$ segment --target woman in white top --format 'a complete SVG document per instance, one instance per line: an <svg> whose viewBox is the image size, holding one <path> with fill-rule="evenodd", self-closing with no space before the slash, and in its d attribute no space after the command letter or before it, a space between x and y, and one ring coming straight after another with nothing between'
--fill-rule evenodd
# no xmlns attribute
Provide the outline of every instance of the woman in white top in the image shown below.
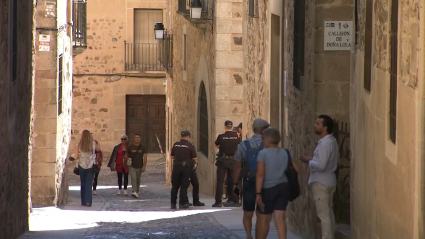
<svg viewBox="0 0 425 239"><path fill-rule="evenodd" d="M78 158L78 166L80 175L81 187L81 205L91 207L92 203L92 184L95 172L93 165L95 162L96 156L95 151L101 151L100 147L96 144L88 130L83 130L81 138L76 148L75 158Z"/></svg>

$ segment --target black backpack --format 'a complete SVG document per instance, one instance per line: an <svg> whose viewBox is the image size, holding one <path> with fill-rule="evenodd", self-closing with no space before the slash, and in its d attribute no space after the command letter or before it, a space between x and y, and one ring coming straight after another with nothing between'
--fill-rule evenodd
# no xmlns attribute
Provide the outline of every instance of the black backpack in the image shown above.
<svg viewBox="0 0 425 239"><path fill-rule="evenodd" d="M289 197L288 197L290 202L294 201L296 198L300 196L300 188L298 179L298 175L295 169L292 164L292 161L290 153L286 148L285 150L288 156L288 166L286 170L285 169L285 174L288 180L289 184Z"/></svg>

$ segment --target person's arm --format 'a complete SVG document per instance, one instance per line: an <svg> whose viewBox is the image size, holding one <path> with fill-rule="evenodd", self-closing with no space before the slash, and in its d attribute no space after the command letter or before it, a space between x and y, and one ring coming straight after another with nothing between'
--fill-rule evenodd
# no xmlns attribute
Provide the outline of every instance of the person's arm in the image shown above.
<svg viewBox="0 0 425 239"><path fill-rule="evenodd" d="M147 164L147 153L144 153L143 158L143 163L142 172L145 172Z"/></svg>
<svg viewBox="0 0 425 239"><path fill-rule="evenodd" d="M256 201L259 205L263 207L264 205L262 201L261 190L264 182L265 174L265 165L264 158L265 156L261 150L259 154L258 153L257 163L256 182Z"/></svg>
<svg viewBox="0 0 425 239"><path fill-rule="evenodd" d="M100 145L95 141L95 150L97 151L101 151Z"/></svg>
<svg viewBox="0 0 425 239"><path fill-rule="evenodd" d="M326 167L329 160L330 152L330 147L325 145L322 145L317 148L317 156L315 153L315 155L308 163L311 171L316 172L320 172L324 170L325 170Z"/></svg>
<svg viewBox="0 0 425 239"><path fill-rule="evenodd" d="M79 144L77 144L75 151L75 156L74 154L75 158L75 159L79 159Z"/></svg>
<svg viewBox="0 0 425 239"><path fill-rule="evenodd" d="M220 145L220 135L219 135L216 140L215 143L215 145L218 149Z"/></svg>
<svg viewBox="0 0 425 239"><path fill-rule="evenodd" d="M233 182L234 186L236 186L239 180L239 178L242 166L242 160L244 157L244 148L242 143L238 145L237 149L233 158L236 162L235 168L233 176Z"/></svg>
<svg viewBox="0 0 425 239"><path fill-rule="evenodd" d="M195 169L196 170L198 166L198 162L196 150L194 145L191 145L190 150L191 148L191 155L193 162L194 160L194 165L193 169Z"/></svg>
<svg viewBox="0 0 425 239"><path fill-rule="evenodd" d="M170 156L171 160L174 160L175 158L174 145L173 146L171 150Z"/></svg>

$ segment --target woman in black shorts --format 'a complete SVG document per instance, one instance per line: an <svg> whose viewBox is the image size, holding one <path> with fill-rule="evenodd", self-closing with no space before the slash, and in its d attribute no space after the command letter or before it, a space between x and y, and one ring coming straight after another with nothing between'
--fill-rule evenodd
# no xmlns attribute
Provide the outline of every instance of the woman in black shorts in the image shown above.
<svg viewBox="0 0 425 239"><path fill-rule="evenodd" d="M287 239L287 232L285 219L286 217L286 208L288 204L289 184L285 172L290 162L291 157L288 150L278 147L281 138L278 130L274 128L268 128L263 133L263 140L265 148L259 152L257 159L256 187L257 199L257 216L256 239L266 239L269 229L273 213L277 231L280 239ZM298 172L297 166L292 162L296 171Z"/></svg>

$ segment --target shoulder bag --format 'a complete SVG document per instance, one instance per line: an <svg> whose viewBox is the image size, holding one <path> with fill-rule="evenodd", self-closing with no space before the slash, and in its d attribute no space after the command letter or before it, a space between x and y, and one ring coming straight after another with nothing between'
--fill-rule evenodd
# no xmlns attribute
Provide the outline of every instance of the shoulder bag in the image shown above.
<svg viewBox="0 0 425 239"><path fill-rule="evenodd" d="M294 201L294 200L300 196L300 188L298 179L298 175L295 169L292 164L292 161L290 153L286 148L285 150L288 156L288 166L286 170L285 169L285 174L288 180L289 186L289 197L288 197L290 202Z"/></svg>

